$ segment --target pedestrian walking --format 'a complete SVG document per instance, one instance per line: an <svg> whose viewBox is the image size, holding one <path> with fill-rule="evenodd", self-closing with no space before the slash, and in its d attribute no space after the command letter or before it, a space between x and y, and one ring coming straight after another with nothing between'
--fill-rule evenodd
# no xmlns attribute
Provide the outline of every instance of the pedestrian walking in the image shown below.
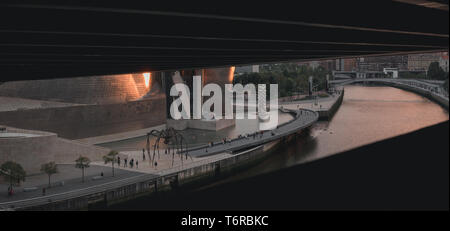
<svg viewBox="0 0 450 231"><path fill-rule="evenodd" d="M120 157L118 155L117 162L117 163L120 168L121 160L120 162Z"/></svg>
<svg viewBox="0 0 450 231"><path fill-rule="evenodd" d="M145 149L141 150L143 151L142 155L143 157L143 161L145 161Z"/></svg>
<svg viewBox="0 0 450 231"><path fill-rule="evenodd" d="M136 161L136 168L138 168L138 163L139 163L137 159Z"/></svg>
<svg viewBox="0 0 450 231"><path fill-rule="evenodd" d="M127 164L127 158L125 158L124 163L124 167L125 167L129 166Z"/></svg>
<svg viewBox="0 0 450 231"><path fill-rule="evenodd" d="M45 196L46 194L46 188L44 186L42 189L42 195Z"/></svg>

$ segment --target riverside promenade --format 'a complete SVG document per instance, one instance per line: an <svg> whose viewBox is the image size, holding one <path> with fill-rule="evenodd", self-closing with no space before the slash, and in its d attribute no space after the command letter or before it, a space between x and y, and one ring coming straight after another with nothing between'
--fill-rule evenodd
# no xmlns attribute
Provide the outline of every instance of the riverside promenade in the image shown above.
<svg viewBox="0 0 450 231"><path fill-rule="evenodd" d="M336 92L326 97L314 99L302 100L298 100L287 102L281 102L280 107L292 110L307 109L319 113L319 120L328 120L332 118L332 117L338 109L343 99L344 93L344 87L338 87Z"/></svg>
<svg viewBox="0 0 450 231"><path fill-rule="evenodd" d="M318 114L311 110L303 110L279 109L284 112L293 114L294 119L272 130L268 131L264 131L258 132L224 142L216 142L211 146L209 145L191 148L186 151L192 156L199 157L208 156L220 153L228 152L229 153L264 144L279 139L283 137L294 133L303 128L309 127L311 125L318 119Z"/></svg>
<svg viewBox="0 0 450 231"><path fill-rule="evenodd" d="M106 204L135 197L142 194L157 192L161 189L170 189L173 185L202 178L209 178L223 172L230 171L261 158L267 153L268 147L274 147L273 142L287 137L308 127L315 123L319 117L317 112L306 109L293 109L279 108L284 112L291 113L295 118L289 122L281 125L271 131L266 131L254 137L240 138L234 139L223 144L218 142L213 148L195 147L190 149L189 154L194 158L182 161L178 158L173 166L168 159L157 167L151 166L146 162L142 162L139 169L122 168L118 171L118 175L124 177L110 177L110 171L104 170L104 177L100 180L90 180L88 184L76 182L73 186L69 180L66 185L58 187L55 191L49 190L46 195L39 195L39 192L21 192L22 196L0 201L0 210L63 210L86 209L91 204L101 202ZM92 166L108 167L102 163L92 163ZM135 174L127 173L130 171Z"/></svg>

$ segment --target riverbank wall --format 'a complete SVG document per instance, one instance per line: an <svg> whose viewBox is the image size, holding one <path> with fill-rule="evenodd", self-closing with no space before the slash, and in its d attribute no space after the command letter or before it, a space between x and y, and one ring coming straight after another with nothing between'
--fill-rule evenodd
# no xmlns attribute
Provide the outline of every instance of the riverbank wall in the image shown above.
<svg viewBox="0 0 450 231"><path fill-rule="evenodd" d="M269 140L265 143L244 146L231 152L226 151L210 157L192 162L186 161L184 165L168 169L164 169L151 174L143 174L90 187L65 192L57 194L4 203L0 203L0 209L29 210L79 210L95 208L97 205L106 206L139 197L156 193L175 193L182 187L184 188L190 185L201 185L202 182L214 182L224 176L238 173L240 169L244 169L262 160L274 150L278 143L284 142L288 142L296 137L300 133L307 130L318 118L318 114L315 114L313 119L309 122L301 127L274 139ZM299 112L292 110L288 110L289 112L295 114L295 118L299 119Z"/></svg>
<svg viewBox="0 0 450 231"><path fill-rule="evenodd" d="M432 92L421 89L408 86L407 85L391 83L393 84L391 86L404 90L410 91L425 97L438 104L445 109L446 109L447 113L449 110L449 100L445 98L438 95L432 93Z"/></svg>
<svg viewBox="0 0 450 231"><path fill-rule="evenodd" d="M36 201L35 205L30 204L21 206L20 204L8 207L1 207L0 209L25 210L88 210L99 206L105 208L109 205L115 204L144 196L156 194L176 192L181 187L190 186L193 184L198 184L212 182L225 176L236 173L240 169L247 168L259 162L269 155L280 143L288 140L288 136L284 138L262 145L252 148L231 156L221 157L214 159L206 159L200 163L196 163L191 167L184 167L169 169L160 173L160 176L152 177L148 174L136 176L132 179L125 179L121 182L111 182L109 186L95 192L78 192L76 196L71 197L68 195L59 200L55 199L50 199L43 201ZM294 136L297 134L293 134L289 136Z"/></svg>
<svg viewBox="0 0 450 231"><path fill-rule="evenodd" d="M331 107L324 109L320 109L316 111L319 113L319 120L330 120L335 114L339 108L342 103L344 95L344 89L343 89L339 91L341 92L340 93L336 100L335 100L331 106Z"/></svg>
<svg viewBox="0 0 450 231"><path fill-rule="evenodd" d="M76 141L64 139L57 136L57 134L49 132L22 129L11 127L2 126L0 127L5 127L9 133L16 134L20 134L16 137L0 137L0 164L10 161L20 164L26 172L28 176L41 173L40 169L42 164L54 161L58 164L63 163L72 163L81 155L88 157L92 161L99 161L103 159L101 158L112 150L102 147L84 144Z"/></svg>
<svg viewBox="0 0 450 231"><path fill-rule="evenodd" d="M157 176L149 174L144 174L129 178L99 185L99 187L81 189L76 192L71 192L62 193L57 196L50 196L20 201L0 204L0 210L4 209L19 210L85 210L94 209L99 207L106 208L107 206L131 200L135 198L157 194L176 193L179 189L192 187L193 188L217 181L263 161L266 157L275 151L277 146L283 143L292 141L299 134L309 128L305 128L294 133L268 143L245 150L235 154L218 155L217 157L210 158L186 164L182 166L158 172Z"/></svg>

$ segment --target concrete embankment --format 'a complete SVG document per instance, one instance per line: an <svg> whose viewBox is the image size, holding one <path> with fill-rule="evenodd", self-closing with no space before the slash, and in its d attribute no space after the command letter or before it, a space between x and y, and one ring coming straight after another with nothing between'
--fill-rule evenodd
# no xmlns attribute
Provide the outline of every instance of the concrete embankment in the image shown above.
<svg viewBox="0 0 450 231"><path fill-rule="evenodd" d="M288 210L380 210L384 211L389 210L438 210L449 211L449 157L448 134L449 124L447 120L443 123L407 134L381 141L318 160L277 170L267 174L263 174L250 178L227 182L190 193L176 194L164 197L151 197L112 206L113 210L127 209L162 210L220 210ZM429 147L440 147L431 151Z"/></svg>
<svg viewBox="0 0 450 231"><path fill-rule="evenodd" d="M334 115L337 111L342 103L344 95L344 89L342 89L339 95L333 102L330 107L325 109L320 109L316 111L319 113L319 120L330 120Z"/></svg>
<svg viewBox="0 0 450 231"><path fill-rule="evenodd" d="M59 164L62 163L71 163L81 155L88 157L93 161L97 161L102 160L103 155L107 154L110 150L102 147L89 145L75 141L61 138L54 133L41 131L29 130L3 126L0 126L7 129L8 133L13 134L18 134L21 136L13 137L6 137L0 138L0 163L3 163L7 161L13 161L20 164L24 169L28 175L39 174L41 165L48 162L53 161Z"/></svg>
<svg viewBox="0 0 450 231"><path fill-rule="evenodd" d="M279 103L284 108L294 110L299 108L308 109L317 112L319 115L319 120L330 120L338 110L343 100L344 94L344 88L340 88L342 89L338 89L337 93L325 98L312 99L306 100L301 100Z"/></svg>
<svg viewBox="0 0 450 231"><path fill-rule="evenodd" d="M195 162L187 163L183 166L162 170L154 174L145 174L90 187L49 196L0 204L1 208L11 208L19 210L76 210L90 208L97 205L104 206L129 200L134 198L164 191L175 191L182 186L184 187L195 184L199 184L213 181L225 176L238 172L239 170L255 164L262 160L281 142L286 142L292 139L317 120L318 114L312 120L298 128L297 131L288 133L284 136L253 147L248 147L238 152L232 154L226 153ZM300 119L299 114L296 114L296 119Z"/></svg>
<svg viewBox="0 0 450 231"><path fill-rule="evenodd" d="M423 81L414 80L400 79L396 80L388 79L355 79L351 80L347 80L346 82L342 82L336 83L341 86L344 84L360 83L364 84L385 85L401 89L415 93L425 97L435 102L441 106L448 111L449 107L449 100L448 96L444 96L444 94L437 92L442 91L439 86L437 81L433 81L429 80L428 81L422 80ZM430 85L430 83L434 83L434 85Z"/></svg>
<svg viewBox="0 0 450 231"><path fill-rule="evenodd" d="M429 91L424 90L419 88L411 87L407 85L402 84L398 84L392 83L392 85L391 86L405 90L410 91L423 96L435 102L444 108L448 111L449 109L449 100L445 98L438 95L434 94Z"/></svg>
<svg viewBox="0 0 450 231"><path fill-rule="evenodd" d="M182 187L211 182L236 172L240 169L248 167L255 164L264 159L281 141L277 140L270 143L253 148L234 155L222 156L216 159L208 159L179 168L168 169L160 172L160 176L154 177L154 175L141 175L101 185L99 187L82 189L75 192L62 193L58 196L39 199L39 198L12 203L6 203L0 204L0 209L29 210L81 210L93 208L100 206L104 208L110 205L134 199L143 196L148 196L154 194L169 193Z"/></svg>

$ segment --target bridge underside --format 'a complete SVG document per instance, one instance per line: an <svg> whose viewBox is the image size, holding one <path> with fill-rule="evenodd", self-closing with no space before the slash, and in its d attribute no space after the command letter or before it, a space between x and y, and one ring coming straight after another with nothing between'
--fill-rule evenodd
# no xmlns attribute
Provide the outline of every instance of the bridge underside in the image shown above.
<svg viewBox="0 0 450 231"><path fill-rule="evenodd" d="M156 71L205 68L257 63L327 59L331 58L448 50L448 1L439 1L445 7L433 8L391 0L363 1L356 0L334 1L301 1L300 6L293 6L291 2L276 2L269 4L229 3L218 5L213 0L206 3L189 2L173 4L158 2L151 5L136 5L123 1L120 6L109 2L73 1L48 1L38 4L28 1L8 1L0 3L0 64L2 72L2 81L100 75Z"/></svg>

